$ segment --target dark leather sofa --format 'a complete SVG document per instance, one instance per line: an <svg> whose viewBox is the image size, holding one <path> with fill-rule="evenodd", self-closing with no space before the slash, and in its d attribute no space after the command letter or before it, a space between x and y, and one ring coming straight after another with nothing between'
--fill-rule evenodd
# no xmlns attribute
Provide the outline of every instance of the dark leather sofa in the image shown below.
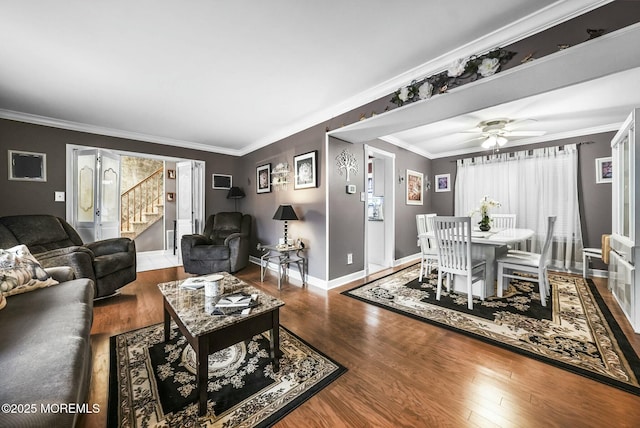
<svg viewBox="0 0 640 428"><path fill-rule="evenodd" d="M237 212L222 212L208 217L203 234L184 235L181 240L181 246L184 269L187 273L204 274L223 271L233 273L247 266L249 258L251 225L253 220L250 215Z"/></svg>
<svg viewBox="0 0 640 428"><path fill-rule="evenodd" d="M50 215L23 215L0 217L0 248L8 248L21 244L25 244L43 267L69 266L73 269L76 278L87 278L92 280L95 285L95 297L99 298L114 294L116 290L136 279L136 257L135 242L127 238L115 238L84 244L77 232L63 219Z"/></svg>
<svg viewBox="0 0 640 428"><path fill-rule="evenodd" d="M69 266L45 269L59 284L7 297L7 304L0 312L0 323L2 330L0 337L0 371L2 378L0 389L0 402L7 408L0 415L0 427L74 427L82 412L107 410L94 408L87 400L91 377L91 351L90 334L93 318L94 283L88 278L74 279L74 272ZM60 404L79 404L77 412L60 411Z"/></svg>

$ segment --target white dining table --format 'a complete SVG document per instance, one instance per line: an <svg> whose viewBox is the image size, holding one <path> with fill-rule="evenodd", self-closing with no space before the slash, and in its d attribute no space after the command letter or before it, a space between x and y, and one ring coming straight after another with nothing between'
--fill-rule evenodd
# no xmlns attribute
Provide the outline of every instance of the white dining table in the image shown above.
<svg viewBox="0 0 640 428"><path fill-rule="evenodd" d="M531 238L535 233L532 229L513 228L507 229L493 228L489 231L482 231L474 229L471 235L471 252L472 258L485 260L486 264L486 274L485 281L480 280L473 284L473 294L480 297L482 288L486 297L492 296L496 294L496 288L497 258L508 252L508 246L525 241ZM454 290L461 293L466 293L466 282L462 276L454 276ZM418 235L431 239L435 239L435 235L432 231Z"/></svg>

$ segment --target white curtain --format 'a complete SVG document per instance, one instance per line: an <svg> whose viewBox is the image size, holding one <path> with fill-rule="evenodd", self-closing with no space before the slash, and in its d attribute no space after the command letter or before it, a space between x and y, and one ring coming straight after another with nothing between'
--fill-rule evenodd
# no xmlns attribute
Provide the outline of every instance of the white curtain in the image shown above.
<svg viewBox="0 0 640 428"><path fill-rule="evenodd" d="M491 209L492 213L517 214L516 227L535 230L531 251L540 252L546 233L547 217L557 215L554 234L553 263L556 267L568 270L577 262L582 250L582 238L578 205L578 160L577 145L560 146L458 160L455 187L455 216L466 216L479 206L481 198L486 196L501 203L501 207ZM472 222L480 221L476 214L472 217Z"/></svg>

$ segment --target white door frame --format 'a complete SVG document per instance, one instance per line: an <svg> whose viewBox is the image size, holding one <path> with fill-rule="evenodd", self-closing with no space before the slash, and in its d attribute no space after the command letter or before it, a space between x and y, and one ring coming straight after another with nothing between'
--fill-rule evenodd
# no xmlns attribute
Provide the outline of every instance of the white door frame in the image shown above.
<svg viewBox="0 0 640 428"><path fill-rule="evenodd" d="M393 267L395 260L395 186L394 178L395 174L395 154L364 144L363 146L365 163L367 162L370 155L380 158L384 158L385 162L385 171L384 175L385 187L385 194L383 208L385 239L384 263L385 267ZM369 231L368 210L367 197L365 196L364 213L363 211L365 227L363 247L364 251L364 265L365 275L369 275L368 235ZM367 177L364 173L364 183L365 195L367 194Z"/></svg>

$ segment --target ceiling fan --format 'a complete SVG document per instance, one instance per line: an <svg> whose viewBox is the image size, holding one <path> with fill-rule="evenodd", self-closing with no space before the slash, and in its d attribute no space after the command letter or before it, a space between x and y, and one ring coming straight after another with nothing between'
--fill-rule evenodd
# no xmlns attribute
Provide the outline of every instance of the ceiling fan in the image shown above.
<svg viewBox="0 0 640 428"><path fill-rule="evenodd" d="M534 120L532 119L524 119L514 120L502 118L488 120L482 121L477 125L475 129L467 132L481 133L481 136L475 139L483 139L481 146L486 149L490 149L496 147L503 147L508 141L508 137L531 137L544 135L546 131L518 131L514 129L520 123Z"/></svg>

